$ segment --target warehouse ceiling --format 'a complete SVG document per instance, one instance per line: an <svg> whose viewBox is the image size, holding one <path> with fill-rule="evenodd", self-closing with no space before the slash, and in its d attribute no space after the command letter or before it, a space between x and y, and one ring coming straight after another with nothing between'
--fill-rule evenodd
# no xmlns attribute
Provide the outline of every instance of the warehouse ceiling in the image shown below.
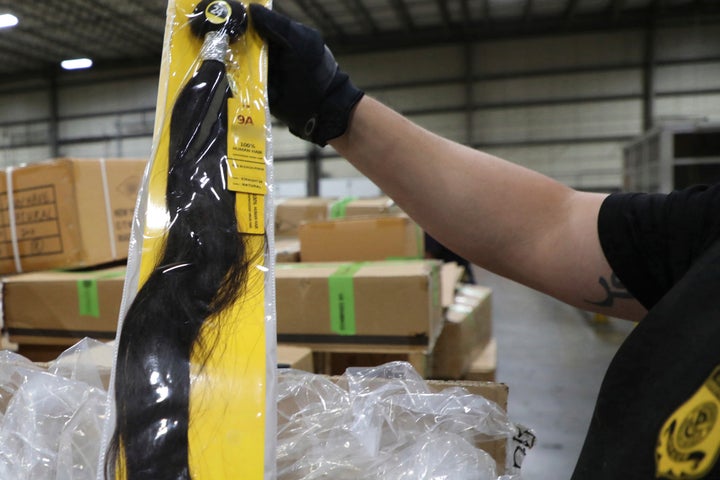
<svg viewBox="0 0 720 480"><path fill-rule="evenodd" d="M680 23L720 20L720 0L275 0L274 8L322 31L328 43L336 52L365 51L412 45L536 34L623 28L671 22ZM167 0L44 0L36 1L0 0L0 14L11 13L19 19L17 26L0 29L0 81L17 81L29 75L52 76L64 58L91 57L97 66L158 66L162 45Z"/></svg>

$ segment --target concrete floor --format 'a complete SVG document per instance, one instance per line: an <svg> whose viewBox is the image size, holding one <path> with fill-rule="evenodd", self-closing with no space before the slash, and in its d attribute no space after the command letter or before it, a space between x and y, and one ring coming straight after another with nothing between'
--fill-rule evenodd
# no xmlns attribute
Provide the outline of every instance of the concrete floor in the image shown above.
<svg viewBox="0 0 720 480"><path fill-rule="evenodd" d="M522 480L562 480L570 478L581 449L594 406L596 396L606 368L618 347L633 327L633 323L611 318L599 323L592 315L562 303L550 297L480 269L475 269L477 283L493 288L493 327L498 346L497 381L509 385L509 399L508 412L511 419L533 429L537 437L536 445L528 454L522 468Z"/></svg>

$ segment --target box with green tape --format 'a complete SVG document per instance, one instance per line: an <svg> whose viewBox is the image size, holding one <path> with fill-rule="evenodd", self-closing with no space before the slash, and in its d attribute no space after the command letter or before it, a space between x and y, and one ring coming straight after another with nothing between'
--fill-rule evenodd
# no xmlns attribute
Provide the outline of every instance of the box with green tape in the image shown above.
<svg viewBox="0 0 720 480"><path fill-rule="evenodd" d="M275 234L279 236L297 236L299 226L306 221L323 220L329 218L331 205L337 200L333 198L315 197L304 197L300 198L277 199L276 203L275 214Z"/></svg>
<svg viewBox="0 0 720 480"><path fill-rule="evenodd" d="M348 345L350 350L355 350L360 345L430 352L443 325L439 274L441 262L434 260L390 261L347 263L328 262L314 263L278 264L276 270L277 329L279 342L312 345Z"/></svg>
<svg viewBox="0 0 720 480"><path fill-rule="evenodd" d="M333 203L330 209L330 218L349 218L363 216L378 216L402 214L402 210L395 204L393 200L386 196L380 196L378 197L367 197L363 198L351 197L345 197Z"/></svg>
<svg viewBox="0 0 720 480"><path fill-rule="evenodd" d="M2 321L11 341L23 345L47 345L70 346L86 336L101 340L111 339L115 336L124 280L125 266L80 272L46 271L9 276L2 279Z"/></svg>
<svg viewBox="0 0 720 480"><path fill-rule="evenodd" d="M305 222L325 220L332 218L346 218L362 216L376 216L402 213L399 207L387 196L361 198L345 197L340 199L325 197L307 197L278 199L276 203L275 218L275 235L280 236L297 236L299 226Z"/></svg>
<svg viewBox="0 0 720 480"><path fill-rule="evenodd" d="M302 262L369 261L403 258L424 258L424 239L422 231L415 222L405 215L388 216L346 218L321 221L307 222L299 226L300 256Z"/></svg>

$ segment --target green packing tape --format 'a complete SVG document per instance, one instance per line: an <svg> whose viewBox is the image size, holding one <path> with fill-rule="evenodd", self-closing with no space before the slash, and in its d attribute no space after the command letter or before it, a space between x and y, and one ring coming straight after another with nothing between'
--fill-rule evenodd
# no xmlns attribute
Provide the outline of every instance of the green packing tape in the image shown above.
<svg viewBox="0 0 720 480"><path fill-rule="evenodd" d="M328 277L331 331L340 335L356 335L355 303L353 278L357 271L364 265L360 261L359 263L347 264L340 267L332 274Z"/></svg>
<svg viewBox="0 0 720 480"><path fill-rule="evenodd" d="M338 201L333 203L330 208L330 219L345 218L346 214L347 205L351 202L357 199L357 197L345 197Z"/></svg>
<svg viewBox="0 0 720 480"><path fill-rule="evenodd" d="M86 279L77 281L78 300L79 314L82 316L91 316L96 318L100 316L99 298L97 285L97 281L92 279Z"/></svg>

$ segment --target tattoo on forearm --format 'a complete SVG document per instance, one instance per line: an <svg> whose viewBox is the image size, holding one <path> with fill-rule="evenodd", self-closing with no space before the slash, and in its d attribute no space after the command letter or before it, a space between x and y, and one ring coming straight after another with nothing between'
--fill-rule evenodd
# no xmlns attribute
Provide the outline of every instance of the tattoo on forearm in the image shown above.
<svg viewBox="0 0 720 480"><path fill-rule="evenodd" d="M614 272L612 273L609 281L601 275L598 280L599 284L604 288L606 295L604 299L599 301L584 300L587 302L594 305L602 307L611 307L614 303L615 299L632 299L633 297L626 289Z"/></svg>

